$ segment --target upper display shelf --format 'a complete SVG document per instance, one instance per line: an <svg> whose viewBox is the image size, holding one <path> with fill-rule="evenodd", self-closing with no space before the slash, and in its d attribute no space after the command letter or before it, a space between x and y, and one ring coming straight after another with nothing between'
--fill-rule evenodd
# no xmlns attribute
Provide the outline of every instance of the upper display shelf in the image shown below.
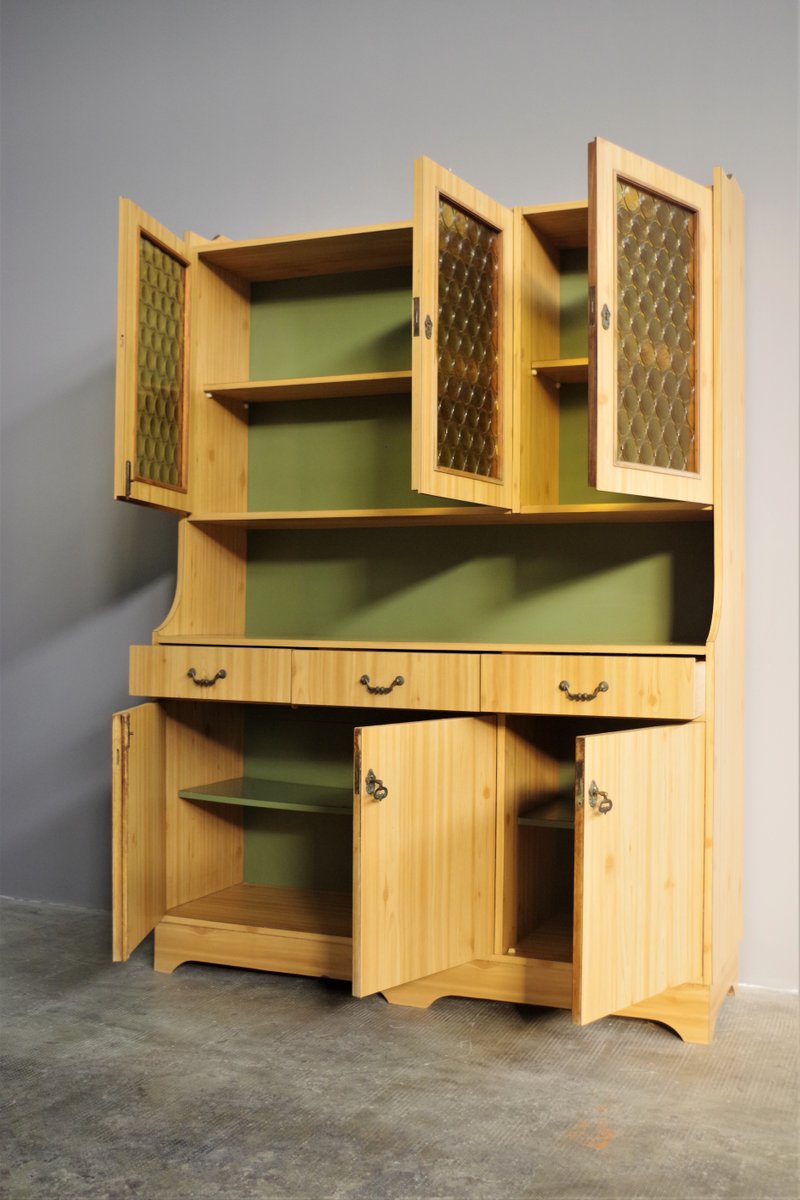
<svg viewBox="0 0 800 1200"><path fill-rule="evenodd" d="M226 241L200 249L199 256L205 263L225 269L245 280L262 282L320 275L412 266L412 223L403 222L242 241Z"/></svg>
<svg viewBox="0 0 800 1200"><path fill-rule="evenodd" d="M589 224L588 203L583 201L553 205L528 206L521 209L523 217L536 232L545 236L551 245L559 249L574 249L585 248L588 244L588 232Z"/></svg>
<svg viewBox="0 0 800 1200"><path fill-rule="evenodd" d="M231 400L249 403L289 400L353 398L360 396L373 397L381 395L408 394L411 389L411 371L392 371L345 375L222 383L207 385L205 389L206 395L222 400Z"/></svg>

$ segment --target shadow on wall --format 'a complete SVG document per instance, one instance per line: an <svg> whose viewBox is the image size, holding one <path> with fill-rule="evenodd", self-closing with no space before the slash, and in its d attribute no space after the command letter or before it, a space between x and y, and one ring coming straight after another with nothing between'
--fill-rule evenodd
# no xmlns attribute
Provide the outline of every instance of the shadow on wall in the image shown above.
<svg viewBox="0 0 800 1200"><path fill-rule="evenodd" d="M111 362L66 392L28 410L23 419L4 427L2 447L2 498L3 657L7 661L109 607L175 571L177 521L172 515L113 501L114 408L114 368ZM153 613L152 627L166 614Z"/></svg>
<svg viewBox="0 0 800 1200"><path fill-rule="evenodd" d="M113 501L114 364L107 362L95 372L41 398L33 396L19 421L6 420L2 441L2 627L3 637L2 718L2 841L0 845L0 890L9 895L71 903L95 908L108 906L110 898L110 722L112 710L128 706L127 668L128 644L149 639L152 629L164 619L174 593L177 521L170 515ZM96 361L106 360L105 347Z"/></svg>

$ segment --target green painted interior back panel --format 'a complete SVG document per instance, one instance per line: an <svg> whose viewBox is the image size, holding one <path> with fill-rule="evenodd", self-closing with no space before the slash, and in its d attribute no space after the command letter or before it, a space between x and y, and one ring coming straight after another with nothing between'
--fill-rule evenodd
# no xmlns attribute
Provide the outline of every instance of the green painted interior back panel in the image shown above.
<svg viewBox="0 0 800 1200"><path fill-rule="evenodd" d="M348 816L245 809L244 874L245 882L346 892L352 887L352 818ZM245 776L353 789L352 754L354 721L346 725L336 713L314 710L301 714L281 707L257 706L245 709Z"/></svg>
<svg viewBox="0 0 800 1200"><path fill-rule="evenodd" d="M340 788L352 794L354 729L362 725L425 719L426 712L388 713L354 708L298 709L261 705L244 707L244 775L254 778ZM245 882L331 891L349 891L352 886L352 815L292 812L246 808L244 812L244 876Z"/></svg>
<svg viewBox="0 0 800 1200"><path fill-rule="evenodd" d="M375 640L584 643L699 643L707 637L712 599L710 522L694 524L525 526L456 528L253 531L249 534L246 631L248 636Z"/></svg>
<svg viewBox="0 0 800 1200"><path fill-rule="evenodd" d="M360 397L352 399L286 402L252 405L250 411L248 487L248 508L252 511L394 507L445 506L449 503L411 491L411 399L409 394L397 396Z"/></svg>
<svg viewBox="0 0 800 1200"><path fill-rule="evenodd" d="M561 310L561 357L566 358L584 357L588 355L588 330L587 315L588 293L588 252L584 249L569 249L561 251L560 257L561 279L560 298Z"/></svg>
<svg viewBox="0 0 800 1200"><path fill-rule="evenodd" d="M346 374L411 369L411 274L408 268L391 269L257 283L251 287L251 350L250 377L254 380Z"/></svg>

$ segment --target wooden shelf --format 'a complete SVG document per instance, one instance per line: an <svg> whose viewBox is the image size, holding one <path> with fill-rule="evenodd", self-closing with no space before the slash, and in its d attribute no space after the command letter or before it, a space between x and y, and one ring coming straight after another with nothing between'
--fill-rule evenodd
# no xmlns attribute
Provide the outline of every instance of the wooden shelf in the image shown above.
<svg viewBox="0 0 800 1200"><path fill-rule="evenodd" d="M209 265L226 270L243 279L255 282L406 266L410 268L412 261L412 224L403 222L243 241L227 241L207 246L199 251L199 259Z"/></svg>
<svg viewBox="0 0 800 1200"><path fill-rule="evenodd" d="M335 937L350 940L352 929L352 898L351 894L240 883L169 909L165 915L167 921L245 929L257 929L267 932L290 932L319 937Z"/></svg>
<svg viewBox="0 0 800 1200"><path fill-rule="evenodd" d="M179 791L179 796L184 799L259 808L314 813L352 815L352 793L347 789L311 784L304 784L249 777L239 777Z"/></svg>
<svg viewBox="0 0 800 1200"><path fill-rule="evenodd" d="M521 513L512 513L499 509L472 506L369 509L248 512L196 512L187 517L191 523L255 529L264 528L282 529L323 527L338 528L382 527L506 525L590 523L642 523L710 520L713 512L711 506L674 502L654 502L528 506Z"/></svg>
<svg viewBox="0 0 800 1200"><path fill-rule="evenodd" d="M546 798L542 802L518 815L518 824L522 826L532 826L546 828L573 829L575 824L574 801L572 795L560 795Z"/></svg>
<svg viewBox="0 0 800 1200"><path fill-rule="evenodd" d="M559 385L565 383L581 383L588 382L588 358L572 358L568 359L546 360L534 361L531 365L532 374L542 376Z"/></svg>
<svg viewBox="0 0 800 1200"><path fill-rule="evenodd" d="M223 401L239 401L248 403L273 402L292 400L330 399L403 394L411 394L411 371L401 371L261 381L222 383L209 385L204 389L207 395Z"/></svg>

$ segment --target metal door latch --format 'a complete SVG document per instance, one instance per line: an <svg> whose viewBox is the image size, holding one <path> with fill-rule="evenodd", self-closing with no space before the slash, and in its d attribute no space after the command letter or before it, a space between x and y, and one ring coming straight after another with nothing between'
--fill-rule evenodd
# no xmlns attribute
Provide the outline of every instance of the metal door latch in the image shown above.
<svg viewBox="0 0 800 1200"><path fill-rule="evenodd" d="M382 801L388 794L388 789L381 780L376 777L374 770L370 768L367 773L365 779L365 789L367 794L371 796L377 801Z"/></svg>
<svg viewBox="0 0 800 1200"><path fill-rule="evenodd" d="M611 811L613 807L613 802L608 793L599 789L596 783L593 779L589 788L589 803L591 807L596 808L599 813L604 815Z"/></svg>

